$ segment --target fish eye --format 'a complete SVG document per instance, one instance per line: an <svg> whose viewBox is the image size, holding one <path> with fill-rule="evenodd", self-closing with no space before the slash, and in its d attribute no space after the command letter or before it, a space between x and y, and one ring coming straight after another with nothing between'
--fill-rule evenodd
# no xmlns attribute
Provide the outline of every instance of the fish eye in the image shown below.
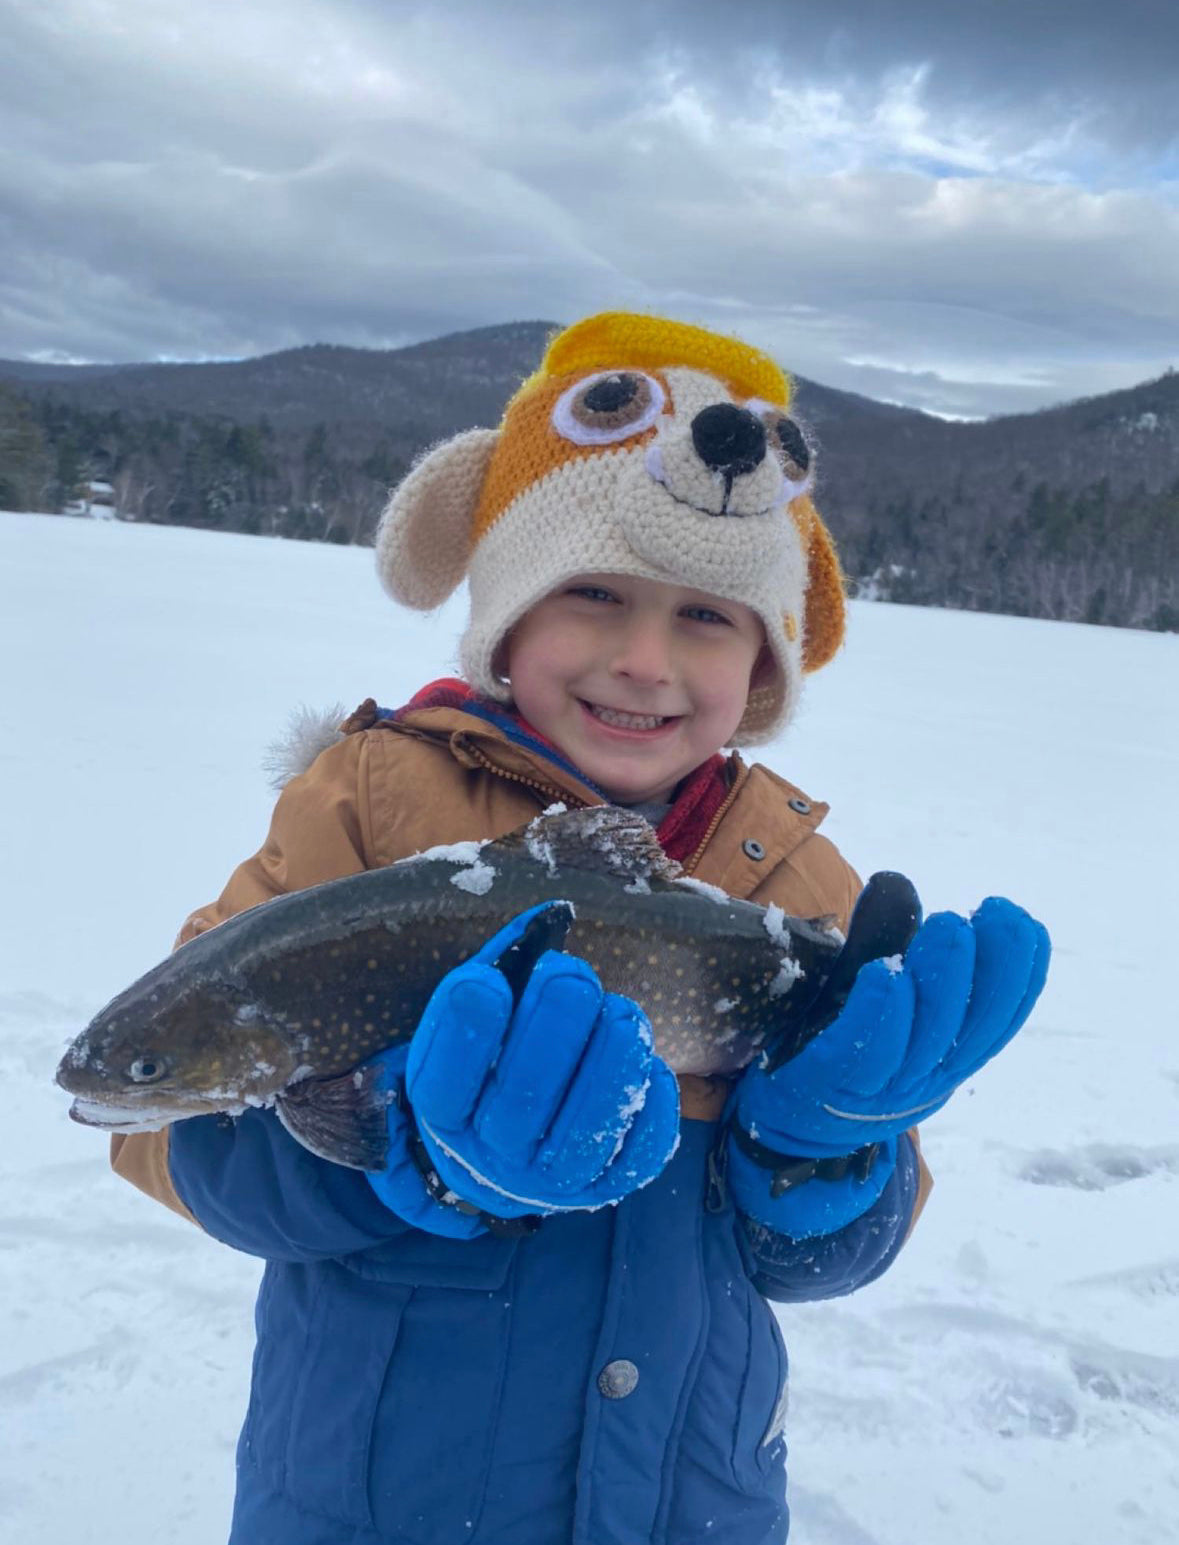
<svg viewBox="0 0 1179 1545"><path fill-rule="evenodd" d="M580 445L600 445L618 442L643 432L653 424L664 407L665 393L660 383L651 376L636 371L605 371L583 379L566 390L555 404L552 415L553 426L563 438Z"/></svg>
<svg viewBox="0 0 1179 1545"><path fill-rule="evenodd" d="M136 1083L152 1083L163 1077L167 1071L167 1065L164 1059L153 1054L147 1053L135 1059L128 1069L128 1075Z"/></svg>

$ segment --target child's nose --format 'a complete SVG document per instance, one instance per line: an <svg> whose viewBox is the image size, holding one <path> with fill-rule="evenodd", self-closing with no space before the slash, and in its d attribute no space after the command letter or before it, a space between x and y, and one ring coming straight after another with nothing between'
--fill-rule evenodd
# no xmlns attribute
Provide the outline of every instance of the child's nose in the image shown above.
<svg viewBox="0 0 1179 1545"><path fill-rule="evenodd" d="M614 673L645 685L656 685L668 682L675 676L670 636L666 626L657 620L634 619L627 626L620 640L613 664Z"/></svg>

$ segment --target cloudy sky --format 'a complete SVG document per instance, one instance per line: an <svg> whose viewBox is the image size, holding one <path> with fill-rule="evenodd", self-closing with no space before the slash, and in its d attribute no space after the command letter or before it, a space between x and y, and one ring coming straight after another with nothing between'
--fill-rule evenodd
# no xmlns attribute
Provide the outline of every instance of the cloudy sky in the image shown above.
<svg viewBox="0 0 1179 1545"><path fill-rule="evenodd" d="M711 4L664 0L297 0L0 0L0 357L92 360L239 357L319 340L385 348L468 327L530 317L565 321L607 306L659 310L741 333L805 375L870 395L963 416L1018 410L1132 384L1179 363L1179 2L1160 0L728 0Z"/></svg>

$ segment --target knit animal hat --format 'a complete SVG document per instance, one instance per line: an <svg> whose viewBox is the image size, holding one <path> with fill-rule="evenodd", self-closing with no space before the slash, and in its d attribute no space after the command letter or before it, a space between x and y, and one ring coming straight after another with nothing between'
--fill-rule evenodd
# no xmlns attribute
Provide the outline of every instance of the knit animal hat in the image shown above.
<svg viewBox="0 0 1179 1545"><path fill-rule="evenodd" d="M604 312L554 335L539 367L510 400L498 429L465 431L428 452L393 493L377 532L377 564L384 587L399 602L424 611L437 607L467 578L471 615L460 649L467 681L489 697L509 702L510 686L496 670L496 653L515 623L538 601L578 573L618 574L674 583L743 603L760 616L777 667L772 678L752 689L733 744L767 741L785 724L796 706L803 674L828 662L841 642L845 625L842 579L833 543L809 496L815 452L789 412L791 385L773 360L738 340L664 318Z"/></svg>

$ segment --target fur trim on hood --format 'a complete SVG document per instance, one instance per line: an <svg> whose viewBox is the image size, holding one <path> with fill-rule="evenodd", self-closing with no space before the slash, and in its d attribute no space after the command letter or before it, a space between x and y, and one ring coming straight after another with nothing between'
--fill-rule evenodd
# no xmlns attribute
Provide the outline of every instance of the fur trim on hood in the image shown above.
<svg viewBox="0 0 1179 1545"><path fill-rule="evenodd" d="M344 738L340 726L349 713L339 702L326 709L314 709L302 704L292 712L283 731L267 746L262 759L262 767L272 787L279 792L295 777L307 771L321 753Z"/></svg>

